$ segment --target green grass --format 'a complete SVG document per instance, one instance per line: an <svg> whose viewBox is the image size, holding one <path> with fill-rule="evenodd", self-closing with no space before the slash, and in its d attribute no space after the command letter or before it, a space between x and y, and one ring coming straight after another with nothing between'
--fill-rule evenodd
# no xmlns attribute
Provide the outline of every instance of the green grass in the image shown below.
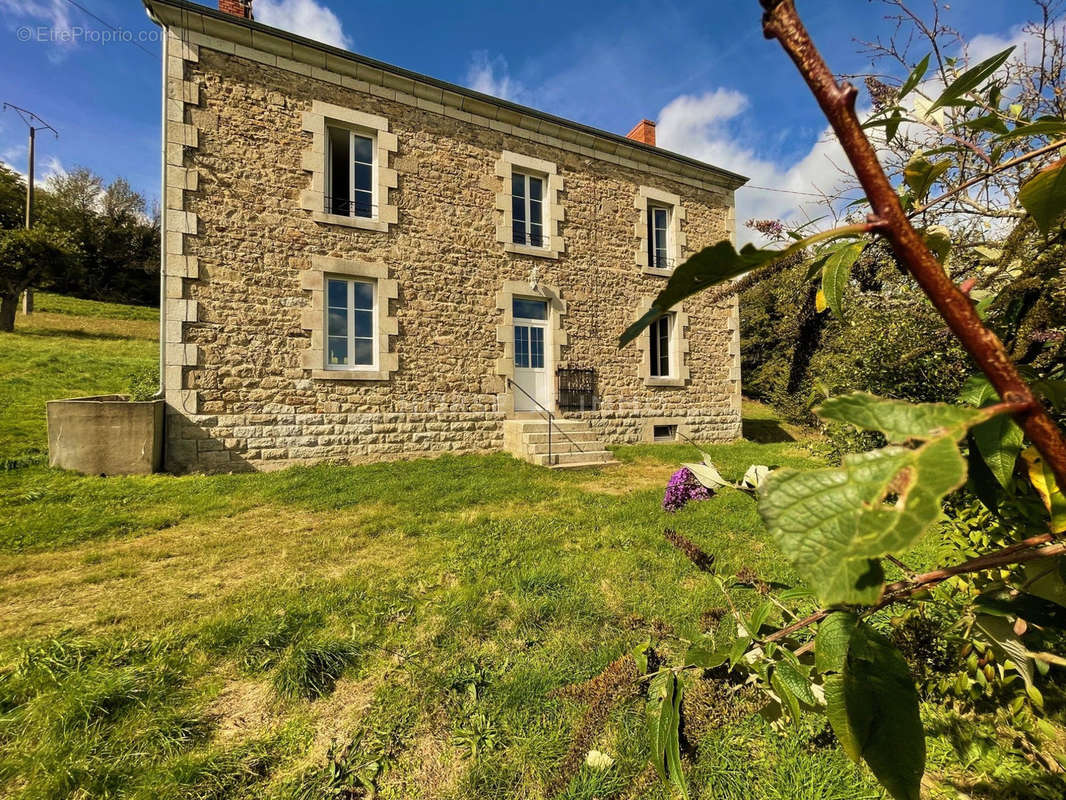
<svg viewBox="0 0 1066 800"><path fill-rule="evenodd" d="M647 765L642 704L635 696L591 709L592 696L557 690L588 680L649 636L662 657L675 660L690 639L707 631L726 601L712 582L662 537L670 527L713 555L722 575L748 568L766 579L790 584L795 578L768 538L750 496L730 491L671 515L660 509L664 484L678 462L698 455L690 444L617 448L621 467L558 474L497 454L366 465L299 467L265 474L101 479L48 470L40 464L0 472L0 797L267 798L359 797L358 788L375 787L378 798L668 798ZM686 731L693 798L848 800L883 797L868 775L825 741L815 720L780 735L757 716L713 703ZM70 317L97 333L81 336L34 333L55 325L42 314L0 345L39 346L43 340L86 345L84 376L67 375L67 394L114 391L123 367L111 358L135 340L100 337L101 318ZM750 464L817 465L804 431L777 425L763 408L752 407L759 440L706 446L725 476L736 480ZM609 754L615 762L607 771L564 767L574 742ZM938 771L964 775L952 739L942 738L931 748ZM2 430L8 452L23 453L42 445L39 429ZM1009 780L1035 782L1024 760L991 747ZM23 394L50 395L52 373L25 370ZM745 611L761 600L756 591L741 589L734 598ZM0 392L16 394L2 373Z"/></svg>
<svg viewBox="0 0 1066 800"><path fill-rule="evenodd" d="M154 309L95 302L40 293L35 295L35 313L29 316L17 315L14 333L0 333L0 465L12 461L19 463L42 461L47 450L46 401L78 396L126 392L133 374L158 362L158 312Z"/></svg>

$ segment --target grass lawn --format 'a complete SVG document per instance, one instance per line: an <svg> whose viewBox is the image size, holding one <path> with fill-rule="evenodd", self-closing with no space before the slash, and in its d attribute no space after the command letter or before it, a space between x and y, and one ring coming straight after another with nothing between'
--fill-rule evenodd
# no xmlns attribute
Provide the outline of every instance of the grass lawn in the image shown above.
<svg viewBox="0 0 1066 800"><path fill-rule="evenodd" d="M363 797L398 798L668 798L647 763L642 705L625 654L650 637L658 654L670 661L693 638L718 626L726 601L708 578L662 537L670 527L715 556L721 575L749 568L765 579L789 583L795 578L768 538L749 496L729 491L670 515L659 508L664 484L678 462L697 456L692 445L619 447L619 468L558 474L499 454L356 466L299 467L267 474L99 479L55 471L33 463L0 471L0 797L273 798ZM819 719L779 733L737 698L726 699L709 680L694 683L686 701L689 773L695 798L847 800L884 796L863 769L852 765L823 733ZM0 398L18 400L23 411L0 417L0 443L9 457L34 452L45 445L36 405L50 397L120 390L125 372L154 357L152 321L48 312L18 321L19 330L0 339L0 362L24 367L0 373ZM994 733L977 743L963 728L929 735L932 772L947 779L1019 780L1022 794L973 794L977 797L1024 797L1028 765L997 747ZM750 463L817 465L806 432L777 423L763 407L746 410L747 441L706 447L727 477L738 478ZM602 772L583 765L591 748L610 754L615 764ZM50 361L81 347L79 372ZM759 593L741 588L734 596L742 608L754 607ZM955 796L933 780L929 788L938 798Z"/></svg>
<svg viewBox="0 0 1066 800"><path fill-rule="evenodd" d="M125 393L132 373L158 362L158 312L154 309L82 300L35 292L35 313L28 316L17 314L14 333L0 333L0 464L10 460L42 460L47 450L45 407L46 400L106 393Z"/></svg>

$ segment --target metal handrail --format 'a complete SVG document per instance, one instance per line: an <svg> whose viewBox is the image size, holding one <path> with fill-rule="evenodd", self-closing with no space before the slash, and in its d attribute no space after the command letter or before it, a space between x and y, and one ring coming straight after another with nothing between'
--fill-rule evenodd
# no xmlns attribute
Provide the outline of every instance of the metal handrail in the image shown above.
<svg viewBox="0 0 1066 800"><path fill-rule="evenodd" d="M548 426L548 465L554 464L552 453L552 431L554 414L514 381L509 376L506 380L509 387L512 386L520 391L543 411L547 418Z"/></svg>
<svg viewBox="0 0 1066 800"><path fill-rule="evenodd" d="M555 415L525 390L510 378L508 376L507 384L516 388L539 407L547 416L547 420L549 425L548 432L548 456L549 464L553 463L552 456L552 429L554 425ZM581 444L573 439L563 429L555 427L559 433L579 452L583 454L587 452Z"/></svg>

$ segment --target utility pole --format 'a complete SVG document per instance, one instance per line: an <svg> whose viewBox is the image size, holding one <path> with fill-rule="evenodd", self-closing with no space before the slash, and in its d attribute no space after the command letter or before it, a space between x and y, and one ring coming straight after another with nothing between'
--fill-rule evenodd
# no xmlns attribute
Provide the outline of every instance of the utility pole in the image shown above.
<svg viewBox="0 0 1066 800"><path fill-rule="evenodd" d="M31 111L4 101L3 110L11 109L17 112L29 129L27 185L25 212L25 227L28 231L32 226L34 199L34 185L35 139L37 130L51 130L57 139L59 133L50 125ZM31 289L27 289L23 296L23 313L28 314L33 312L33 297Z"/></svg>

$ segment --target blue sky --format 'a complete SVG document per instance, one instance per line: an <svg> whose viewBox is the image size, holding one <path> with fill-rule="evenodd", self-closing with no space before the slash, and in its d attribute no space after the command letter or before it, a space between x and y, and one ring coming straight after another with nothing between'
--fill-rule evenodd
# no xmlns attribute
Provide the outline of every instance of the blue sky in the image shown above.
<svg viewBox="0 0 1066 800"><path fill-rule="evenodd" d="M255 0L256 18L435 77L470 86L623 135L644 116L659 121L659 144L751 176L753 184L801 190L830 189L837 176L833 152L820 143L825 123L780 46L762 38L757 0L528 2L342 2L338 0ZM0 99L32 109L61 132L58 140L42 135L38 145L38 175L85 164L108 179L123 175L152 202L159 196L160 45L158 31L135 0L0 0ZM860 72L868 62L855 41L890 34L893 23L883 19L888 7L865 0L798 0L799 9L835 72ZM1035 9L1024 0L952 0L943 18L985 52L1019 39L1019 27ZM796 196L745 189L738 197L738 218L788 214ZM24 172L26 127L12 111L0 114L0 159ZM110 30L84 10L129 33L137 42L101 40ZM925 10L928 0L912 0L911 8Z"/></svg>

